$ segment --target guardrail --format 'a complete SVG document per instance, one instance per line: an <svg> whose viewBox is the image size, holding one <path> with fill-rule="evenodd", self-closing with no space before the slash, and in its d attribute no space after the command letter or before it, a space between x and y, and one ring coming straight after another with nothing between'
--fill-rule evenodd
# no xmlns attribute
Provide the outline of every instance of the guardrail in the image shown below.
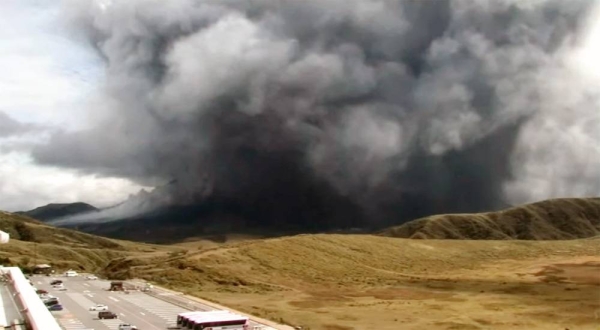
<svg viewBox="0 0 600 330"><path fill-rule="evenodd" d="M13 296L18 298L17 301L21 308L20 312L25 316L25 320L32 330L60 330L62 329L48 309L39 298L33 288L18 267L5 267L3 270L10 280L7 284Z"/></svg>

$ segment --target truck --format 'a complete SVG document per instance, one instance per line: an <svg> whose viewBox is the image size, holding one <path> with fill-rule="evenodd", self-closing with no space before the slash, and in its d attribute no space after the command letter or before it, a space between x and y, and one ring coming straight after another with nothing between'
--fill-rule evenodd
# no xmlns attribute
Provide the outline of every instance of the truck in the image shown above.
<svg viewBox="0 0 600 330"><path fill-rule="evenodd" d="M110 284L109 292L110 291L124 291L124 283L121 281L112 281Z"/></svg>

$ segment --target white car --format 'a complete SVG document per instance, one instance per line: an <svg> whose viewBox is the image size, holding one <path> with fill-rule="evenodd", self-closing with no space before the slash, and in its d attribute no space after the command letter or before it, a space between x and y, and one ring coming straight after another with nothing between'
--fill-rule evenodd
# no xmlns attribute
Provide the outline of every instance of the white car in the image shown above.
<svg viewBox="0 0 600 330"><path fill-rule="evenodd" d="M108 306L100 304L98 304L89 308L90 311L108 311Z"/></svg>
<svg viewBox="0 0 600 330"><path fill-rule="evenodd" d="M61 290L65 289L65 288L63 284L58 284L51 286L56 289Z"/></svg>
<svg viewBox="0 0 600 330"><path fill-rule="evenodd" d="M120 324L118 328L118 330L137 330L137 327L133 325L129 324Z"/></svg>
<svg viewBox="0 0 600 330"><path fill-rule="evenodd" d="M64 275L67 277L73 277L78 276L77 272L76 272L72 270L68 270Z"/></svg>
<svg viewBox="0 0 600 330"><path fill-rule="evenodd" d="M91 275L89 276L87 276L86 279L89 280L97 280L98 278L97 276Z"/></svg>

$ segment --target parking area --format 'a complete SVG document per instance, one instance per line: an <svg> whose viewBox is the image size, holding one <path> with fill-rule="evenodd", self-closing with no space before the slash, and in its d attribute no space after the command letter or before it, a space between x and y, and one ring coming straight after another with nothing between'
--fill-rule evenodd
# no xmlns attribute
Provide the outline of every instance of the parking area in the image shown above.
<svg viewBox="0 0 600 330"><path fill-rule="evenodd" d="M45 276L40 275L31 277L32 284L38 289L47 290L48 294L57 298L63 309L59 311L52 311L52 313L65 330L82 330L86 329L103 330L118 330L119 324L126 323L134 325L141 330L163 330L175 322L177 314L189 311L185 309L138 291L131 291L127 294L122 291L108 291L111 281L99 280L90 280L83 276L68 277L62 276ZM117 315L117 319L98 319L98 311L90 311L91 307L96 305L106 305L109 311ZM53 287L50 283L60 279L63 283L63 289Z"/></svg>

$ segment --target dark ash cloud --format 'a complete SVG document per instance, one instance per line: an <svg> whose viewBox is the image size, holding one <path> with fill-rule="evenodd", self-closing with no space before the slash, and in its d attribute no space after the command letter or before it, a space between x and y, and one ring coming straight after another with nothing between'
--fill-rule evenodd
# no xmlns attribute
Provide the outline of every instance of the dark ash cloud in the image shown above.
<svg viewBox="0 0 600 330"><path fill-rule="evenodd" d="M168 204L196 205L223 200L233 210L258 223L343 224L395 222L431 213L487 210L530 199L599 193L598 170L589 170L581 180L568 173L558 177L548 174L563 168L564 162L559 159L541 162L527 149L535 135L535 149L549 153L544 134L533 122L555 122L583 129L582 138L565 144L593 156L599 123L584 125L596 116L597 97L583 101L582 92L569 87L576 77L558 81L567 71L563 55L571 50L581 30L580 21L591 8L593 1L353 1L349 0L305 1L170 1L112 1L110 6L78 1L68 7L68 17L106 60L105 106L97 110L104 116L95 129L56 136L33 154L39 163L69 167L92 173L130 178L146 185L173 182L164 194ZM576 105L583 122L560 123L561 114ZM529 182L536 169L555 183L540 187L538 178ZM587 159L580 158L568 166L575 169L587 166ZM571 103L559 102L560 93L569 93Z"/></svg>

